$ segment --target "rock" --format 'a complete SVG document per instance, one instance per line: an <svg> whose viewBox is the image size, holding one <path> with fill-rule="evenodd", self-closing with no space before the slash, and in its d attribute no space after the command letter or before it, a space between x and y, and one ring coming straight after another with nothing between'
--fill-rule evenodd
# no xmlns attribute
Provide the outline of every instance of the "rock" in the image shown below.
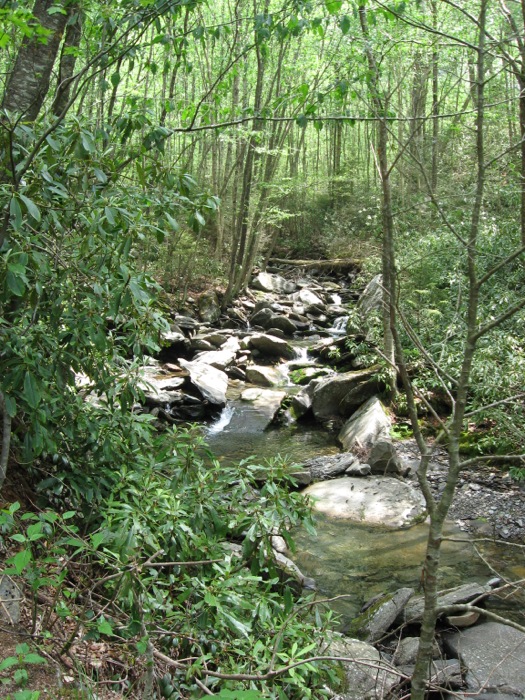
<svg viewBox="0 0 525 700"><path fill-rule="evenodd" d="M290 378L293 383L297 385L306 385L313 379L322 378L327 376L331 376L334 374L334 370L328 368L316 366L304 366L306 367L301 367L291 370L290 374Z"/></svg>
<svg viewBox="0 0 525 700"><path fill-rule="evenodd" d="M370 469L369 465L362 464L358 460L352 453L342 453L342 454L323 456L310 459L303 463L303 468L308 471L311 475L312 480L320 481L333 478L343 473L353 476L364 476L370 473Z"/></svg>
<svg viewBox="0 0 525 700"><path fill-rule="evenodd" d="M429 683L435 686L453 688L461 688L463 685L462 673L460 664L457 659L436 659L432 661L429 671L428 678ZM414 670L414 665L400 666L399 669L404 675L411 677Z"/></svg>
<svg viewBox="0 0 525 700"><path fill-rule="evenodd" d="M194 358L194 361L212 366L223 371L235 360L237 352L240 350L240 344L237 338L231 337L221 346L220 350L214 350L201 353Z"/></svg>
<svg viewBox="0 0 525 700"><path fill-rule="evenodd" d="M253 407L264 421L258 423L258 430L263 430L274 420L283 400L286 396L286 392L259 388L253 388L242 391L241 400L251 402Z"/></svg>
<svg viewBox="0 0 525 700"><path fill-rule="evenodd" d="M264 272L260 272L257 276L252 279L251 284L252 288L267 292L273 292L285 294L290 294L295 291L296 286L293 282L289 281L278 275Z"/></svg>
<svg viewBox="0 0 525 700"><path fill-rule="evenodd" d="M210 290L200 295L198 302L199 317L206 323L214 323L219 320L221 313L221 309L217 295L214 290Z"/></svg>
<svg viewBox="0 0 525 700"><path fill-rule="evenodd" d="M292 359L297 355L290 344L286 341L273 335L262 334L256 333L248 338L248 346L254 348L267 355L278 357L282 357L286 359Z"/></svg>
<svg viewBox="0 0 525 700"><path fill-rule="evenodd" d="M393 444L387 440L379 440L372 448L366 462L370 465L372 474L380 474L384 475L389 474L404 474L405 470L403 463L399 457Z"/></svg>
<svg viewBox="0 0 525 700"><path fill-rule="evenodd" d="M284 554L274 549L274 554L276 565L289 577L296 581L300 586L312 590L316 590L316 585L313 579L304 575L296 564Z"/></svg>
<svg viewBox="0 0 525 700"><path fill-rule="evenodd" d="M385 390L385 382L377 377L372 377L359 383L346 394L341 401L339 409L340 414L345 417L350 417L362 404L375 395L379 394Z"/></svg>
<svg viewBox="0 0 525 700"><path fill-rule="evenodd" d="M391 669L389 665L382 661L379 653L372 645L359 640L340 637L335 637L330 644L325 654L342 657L346 660L340 662L344 670L345 679L343 695L337 696L345 700L380 700L387 697L391 688L399 682L400 677Z"/></svg>
<svg viewBox="0 0 525 700"><path fill-rule="evenodd" d="M298 330L296 324L285 316L283 315L272 315L266 327L269 330L277 329L278 330L285 334L285 336L292 337L297 330Z"/></svg>
<svg viewBox="0 0 525 700"><path fill-rule="evenodd" d="M284 384L287 376L278 368L272 367L255 365L247 366L246 373L246 379L248 382L262 386L276 386Z"/></svg>
<svg viewBox="0 0 525 700"><path fill-rule="evenodd" d="M319 382L316 387L312 399L312 409L317 420L328 420L336 416L344 415L341 412L341 405L348 393L357 386L370 378L370 376L377 372L377 367L373 367L365 370L335 374Z"/></svg>
<svg viewBox="0 0 525 700"><path fill-rule="evenodd" d="M273 310L269 307L264 307L252 315L250 322L252 326L259 326L265 329L267 329L269 323L274 315Z"/></svg>
<svg viewBox="0 0 525 700"><path fill-rule="evenodd" d="M439 607L462 604L467 603L475 599L487 597L491 591L490 586L476 583L469 583L439 593L437 603ZM402 622L421 622L424 606L424 600L423 596L419 596L412 599L406 607Z"/></svg>
<svg viewBox="0 0 525 700"><path fill-rule="evenodd" d="M409 526L424 513L423 500L421 494L409 485L396 479L386 477L361 479L353 477L344 477L329 481L319 482L308 487L304 493L312 497L314 509L323 513L329 517L346 519L356 522L395 528L400 528Z"/></svg>
<svg viewBox="0 0 525 700"><path fill-rule="evenodd" d="M304 288L293 294L292 299L306 306L316 305L324 308L324 304L320 297L313 292L308 289Z"/></svg>
<svg viewBox="0 0 525 700"><path fill-rule="evenodd" d="M149 368L144 368L142 376L139 382L139 387L143 392L146 406L156 406L165 407L181 401L183 394L178 390L185 382L185 378L180 376L168 377L158 377L158 370Z"/></svg>
<svg viewBox="0 0 525 700"><path fill-rule="evenodd" d="M189 372L190 380L204 398L212 404L219 407L225 405L226 401L226 393L228 385L228 377L224 372L209 365L204 364L198 361L188 362L179 358L179 364Z"/></svg>
<svg viewBox="0 0 525 700"><path fill-rule="evenodd" d="M384 636L388 631L398 616L404 609L407 603L414 593L414 588L401 588L394 593L383 596L352 622L351 627L352 631L369 642L376 642Z"/></svg>
<svg viewBox="0 0 525 700"><path fill-rule="evenodd" d="M370 450L376 442L390 438L391 420L382 404L377 397L372 397L345 423L338 436L338 440L347 451L356 450L360 451L365 450Z"/></svg>
<svg viewBox="0 0 525 700"><path fill-rule="evenodd" d="M502 692L521 697L525 696L525 634L511 627L495 622L489 621L462 631L445 635L446 645L451 653L458 657L467 668L466 683L469 691ZM486 698L485 693L479 698Z"/></svg>
<svg viewBox="0 0 525 700"><path fill-rule="evenodd" d="M7 575L4 575L0 577L0 620L11 625L17 625L20 621L20 603L23 599L23 595L20 588L13 578Z"/></svg>
<svg viewBox="0 0 525 700"><path fill-rule="evenodd" d="M378 274L370 280L359 298L357 306L360 313L365 321L372 311L380 309L382 305L383 294L382 283L382 275Z"/></svg>

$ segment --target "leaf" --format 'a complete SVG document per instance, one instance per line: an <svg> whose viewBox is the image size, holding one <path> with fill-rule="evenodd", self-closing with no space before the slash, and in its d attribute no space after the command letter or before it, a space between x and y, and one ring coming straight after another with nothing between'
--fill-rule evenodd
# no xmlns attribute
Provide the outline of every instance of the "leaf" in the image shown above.
<svg viewBox="0 0 525 700"><path fill-rule="evenodd" d="M114 209L110 207L106 206L104 210L107 219L110 224L110 225L114 226L116 224L115 213L116 213Z"/></svg>
<svg viewBox="0 0 525 700"><path fill-rule="evenodd" d="M102 170L98 168L94 168L94 173L97 179L98 180L103 184L107 183L108 179L106 175Z"/></svg>
<svg viewBox="0 0 525 700"><path fill-rule="evenodd" d="M32 558L31 551L26 549L17 553L11 560L16 570L17 574L21 574L23 570L27 567Z"/></svg>
<svg viewBox="0 0 525 700"><path fill-rule="evenodd" d="M1 662L0 663L0 672L1 672L18 664L18 659L15 657L10 656L5 659Z"/></svg>
<svg viewBox="0 0 525 700"><path fill-rule="evenodd" d="M35 664L43 664L47 663L47 660L43 657L35 653L29 653L24 656L24 663Z"/></svg>
<svg viewBox="0 0 525 700"><path fill-rule="evenodd" d="M121 81L121 77L119 72L116 72L111 75L110 80L113 87L117 87Z"/></svg>
<svg viewBox="0 0 525 700"><path fill-rule="evenodd" d="M14 221L14 226L17 231L20 228L22 223L22 213L19 201L16 197L13 197L10 202L10 214Z"/></svg>
<svg viewBox="0 0 525 700"><path fill-rule="evenodd" d="M326 8L331 15L336 14L341 8L343 3L342 0L325 0L325 4Z"/></svg>
<svg viewBox="0 0 525 700"><path fill-rule="evenodd" d="M6 279L7 285L9 289L14 295L19 297L23 296L26 288L23 279L19 276L15 274L10 270L8 270L6 275Z"/></svg>
<svg viewBox="0 0 525 700"><path fill-rule="evenodd" d="M6 395L4 397L4 402L6 410L9 416L12 418L16 415L17 405L16 406L16 401L13 397Z"/></svg>
<svg viewBox="0 0 525 700"><path fill-rule="evenodd" d="M349 30L351 25L349 16L348 15L344 15L341 19L339 23L339 26L343 35L347 34Z"/></svg>
<svg viewBox="0 0 525 700"><path fill-rule="evenodd" d="M111 625L106 619L102 618L98 623L97 625L97 629L99 633L111 636L113 635L113 629Z"/></svg>
<svg viewBox="0 0 525 700"><path fill-rule="evenodd" d="M39 391L38 386L33 376L26 370L24 381L24 395L26 400L28 404L31 408L37 408L41 400L41 396Z"/></svg>
<svg viewBox="0 0 525 700"><path fill-rule="evenodd" d="M81 138L82 144L85 150L89 153L95 153L95 144L93 138L91 134L83 131L81 134Z"/></svg>
<svg viewBox="0 0 525 700"><path fill-rule="evenodd" d="M296 123L302 128L306 128L307 124L308 124L308 120L305 114L300 114L296 119Z"/></svg>
<svg viewBox="0 0 525 700"><path fill-rule="evenodd" d="M38 222L42 221L41 220L41 216L40 211L36 204L29 198L22 194L19 194L20 198L24 203L30 216Z"/></svg>

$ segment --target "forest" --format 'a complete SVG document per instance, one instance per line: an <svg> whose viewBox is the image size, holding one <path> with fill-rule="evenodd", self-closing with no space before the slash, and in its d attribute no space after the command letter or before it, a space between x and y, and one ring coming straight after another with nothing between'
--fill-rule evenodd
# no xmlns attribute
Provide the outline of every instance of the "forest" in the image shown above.
<svg viewBox="0 0 525 700"><path fill-rule="evenodd" d="M200 698L209 695L225 700L467 697L429 678L438 621L441 555L447 518L458 492L486 465L519 500L525 473L525 268L525 0L34 0L0 0L0 648L0 696L16 700L48 698ZM419 583L423 607L415 664L388 687L361 695L344 680L345 653L332 642L341 626L325 598L284 574L273 544L277 534L294 553L294 531L315 532L316 517L285 457L220 461L209 446L195 397L185 397L181 414L163 422L148 405L147 368L157 361L179 362L169 342L185 347L178 371L195 383L188 347L198 336L199 309L211 297L216 307L210 330L247 330L257 297L251 283L265 275L308 276L313 268L343 284L343 334L318 354L336 377L374 368L366 377L392 417L396 437L410 437L419 457L414 481L424 501L428 530ZM380 301L364 326L356 301L371 279L378 279ZM448 614L487 614L477 597L449 605ZM437 449L447 456L440 493L433 490L431 473ZM21 622L10 626L6 587L23 599ZM249 364L259 351L243 340L233 351ZM299 317L317 322L326 309L311 309ZM525 634L524 616L509 622L516 634ZM520 591L520 584L503 577L503 589ZM205 393L207 410L224 404Z"/></svg>

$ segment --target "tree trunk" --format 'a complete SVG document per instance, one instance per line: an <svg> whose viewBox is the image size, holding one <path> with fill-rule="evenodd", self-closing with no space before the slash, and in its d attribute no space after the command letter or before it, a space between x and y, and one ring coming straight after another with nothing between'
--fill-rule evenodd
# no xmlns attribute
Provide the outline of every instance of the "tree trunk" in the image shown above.
<svg viewBox="0 0 525 700"><path fill-rule="evenodd" d="M82 16L80 8L77 2L73 2L69 8L67 20L66 32L61 52L58 75L56 92L51 110L55 116L60 117L66 109L69 101L71 85L74 79L74 73L76 61L76 56L75 52L70 50L78 47L80 43L82 28Z"/></svg>
<svg viewBox="0 0 525 700"><path fill-rule="evenodd" d="M67 2L59 3L55 0L36 0L33 10L33 14L42 27L50 32L45 43L41 43L36 37L25 37L18 53L13 69L9 76L2 102L2 108L11 112L21 114L25 121L34 121L39 113L49 89L51 75L62 37L68 18L68 12L55 12L48 14L50 9L59 5L66 10Z"/></svg>

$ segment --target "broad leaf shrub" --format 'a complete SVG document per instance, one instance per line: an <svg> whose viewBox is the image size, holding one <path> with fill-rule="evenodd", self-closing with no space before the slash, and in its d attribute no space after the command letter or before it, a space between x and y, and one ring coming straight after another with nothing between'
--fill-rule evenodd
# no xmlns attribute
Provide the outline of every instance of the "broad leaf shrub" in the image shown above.
<svg viewBox="0 0 525 700"><path fill-rule="evenodd" d="M34 600L35 623L41 628L56 618L78 621L68 640L60 639L61 650L69 650L82 640L104 640L126 653L128 670L114 681L131 697L140 697L146 682L149 658L169 657L175 663L153 680L160 697L183 698L202 697L202 681L214 692L251 690L266 698L324 698L324 682L337 682L326 662L308 663L308 658L320 652L331 617L312 602L297 601L297 585L276 569L270 539L272 534L283 534L291 545L288 529L301 524L311 528L310 508L301 495L290 491L282 465L260 465L249 459L236 466L222 467L191 432L170 431L154 437L116 479L107 502L100 508L97 526L85 533L85 521L72 511L61 514L51 510L21 515L17 503L1 512L0 529L5 544L21 548L7 560L4 573L23 577ZM47 605L37 594L45 590Z"/></svg>

